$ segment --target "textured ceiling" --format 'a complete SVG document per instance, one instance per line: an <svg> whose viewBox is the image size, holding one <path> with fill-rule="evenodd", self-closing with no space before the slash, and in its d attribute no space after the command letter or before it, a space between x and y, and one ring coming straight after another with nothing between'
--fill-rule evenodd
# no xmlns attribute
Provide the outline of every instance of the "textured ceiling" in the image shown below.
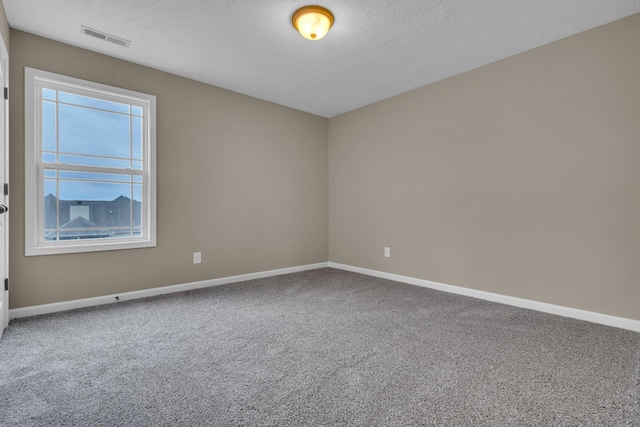
<svg viewBox="0 0 640 427"><path fill-rule="evenodd" d="M314 1L279 0L3 0L10 27L176 74L322 116L331 117L583 31L640 12L640 0L320 0ZM295 9L310 4L318 4L331 9L335 16L335 25L324 39L314 42L304 39L293 29L290 19ZM81 24L132 41L129 49L88 37L80 32Z"/></svg>

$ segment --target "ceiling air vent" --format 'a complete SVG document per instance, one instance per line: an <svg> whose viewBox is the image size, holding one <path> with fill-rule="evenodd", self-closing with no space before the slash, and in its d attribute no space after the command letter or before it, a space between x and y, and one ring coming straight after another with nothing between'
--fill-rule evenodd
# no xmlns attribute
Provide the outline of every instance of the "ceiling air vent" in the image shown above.
<svg viewBox="0 0 640 427"><path fill-rule="evenodd" d="M129 48L131 44L131 41L121 38L114 36L108 34L85 26L81 26L81 32L86 35L112 43L113 43L126 48Z"/></svg>

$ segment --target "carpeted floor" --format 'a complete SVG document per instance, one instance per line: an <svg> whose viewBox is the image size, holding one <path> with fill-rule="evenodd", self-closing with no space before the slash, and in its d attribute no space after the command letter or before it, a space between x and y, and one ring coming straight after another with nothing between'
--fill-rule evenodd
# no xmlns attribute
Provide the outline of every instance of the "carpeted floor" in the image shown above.
<svg viewBox="0 0 640 427"><path fill-rule="evenodd" d="M348 426L419 425L452 426L640 426L640 334L327 268L195 291L12 321L0 342L0 424L8 426Z"/></svg>

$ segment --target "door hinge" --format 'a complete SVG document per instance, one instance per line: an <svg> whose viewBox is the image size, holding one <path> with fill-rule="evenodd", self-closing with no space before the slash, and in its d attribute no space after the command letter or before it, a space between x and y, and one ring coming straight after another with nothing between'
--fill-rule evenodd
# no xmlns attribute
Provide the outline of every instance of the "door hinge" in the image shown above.
<svg viewBox="0 0 640 427"><path fill-rule="evenodd" d="M7 277L4 282L5 287L5 291L8 291L9 289L9 280Z"/></svg>
<svg viewBox="0 0 640 427"><path fill-rule="evenodd" d="M4 99L7 100L9 99L9 91L8 87L5 87L4 90Z"/></svg>
<svg viewBox="0 0 640 427"><path fill-rule="evenodd" d="M6 183L4 185L4 195L7 196L9 195L9 185L10 184Z"/></svg>

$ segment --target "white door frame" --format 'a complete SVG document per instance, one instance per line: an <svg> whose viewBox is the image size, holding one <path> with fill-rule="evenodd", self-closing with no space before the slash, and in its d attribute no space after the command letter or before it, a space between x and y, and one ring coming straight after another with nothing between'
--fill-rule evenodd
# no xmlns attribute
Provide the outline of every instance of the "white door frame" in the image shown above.
<svg viewBox="0 0 640 427"><path fill-rule="evenodd" d="M9 71L8 69L9 59L8 50L1 34L0 35L0 100L3 104L3 113L0 119L4 125L0 137L0 146L3 156L0 156L3 163L0 167L5 172L0 175L0 203L9 207L9 196L4 194L4 184L9 184L9 134L8 130L9 126L9 104L4 95L4 88L8 88L9 81L8 76ZM9 223L9 211L0 215L0 226L3 230L0 252L0 293L2 293L2 298L0 298L0 336L9 323L9 291L5 289L5 279L8 279Z"/></svg>

